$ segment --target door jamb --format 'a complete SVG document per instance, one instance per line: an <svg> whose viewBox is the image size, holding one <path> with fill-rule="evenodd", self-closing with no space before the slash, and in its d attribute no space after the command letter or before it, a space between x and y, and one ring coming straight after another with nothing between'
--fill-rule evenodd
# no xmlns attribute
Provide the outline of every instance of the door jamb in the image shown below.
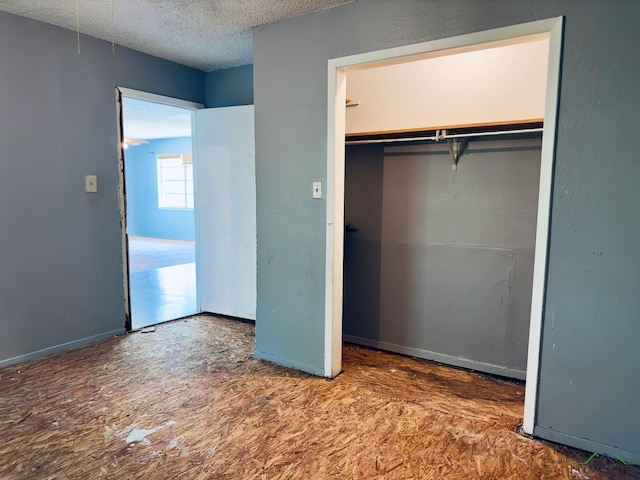
<svg viewBox="0 0 640 480"><path fill-rule="evenodd" d="M548 246L553 172L554 167L564 16L464 35L333 59L328 60L327 178L325 300L324 376L335 377L342 369L342 323L344 235L344 182L345 160L344 155L346 79L347 68L382 61L400 61L401 57L431 54L444 50L467 49L485 43L503 41L521 37L543 34L549 34L548 71L542 146L532 296L523 428L525 433L533 434L536 414L545 290L547 273Z"/></svg>

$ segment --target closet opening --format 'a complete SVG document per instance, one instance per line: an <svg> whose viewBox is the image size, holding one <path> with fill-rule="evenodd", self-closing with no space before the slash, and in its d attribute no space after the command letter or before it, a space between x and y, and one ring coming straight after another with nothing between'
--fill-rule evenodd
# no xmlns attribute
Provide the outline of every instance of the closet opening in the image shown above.
<svg viewBox="0 0 640 480"><path fill-rule="evenodd" d="M562 19L553 19L329 61L329 99L327 205L327 277L325 355L327 377L340 373L342 340L490 373L527 380L524 432L533 432L542 315L559 70Z"/></svg>

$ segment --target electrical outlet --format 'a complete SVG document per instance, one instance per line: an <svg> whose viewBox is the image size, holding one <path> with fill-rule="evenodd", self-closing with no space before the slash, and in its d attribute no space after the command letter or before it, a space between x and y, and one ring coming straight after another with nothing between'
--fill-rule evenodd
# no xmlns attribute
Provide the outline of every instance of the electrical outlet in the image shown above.
<svg viewBox="0 0 640 480"><path fill-rule="evenodd" d="M322 197L322 183L319 181L314 181L312 185L312 198L317 199L321 199Z"/></svg>
<svg viewBox="0 0 640 480"><path fill-rule="evenodd" d="M85 178L85 192L92 193L97 193L98 189L97 182L97 176L95 175L86 175Z"/></svg>

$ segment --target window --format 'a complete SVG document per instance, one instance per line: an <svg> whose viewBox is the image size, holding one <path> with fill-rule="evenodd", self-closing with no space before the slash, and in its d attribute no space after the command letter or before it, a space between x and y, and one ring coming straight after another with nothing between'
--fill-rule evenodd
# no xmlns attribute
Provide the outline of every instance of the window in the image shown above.
<svg viewBox="0 0 640 480"><path fill-rule="evenodd" d="M158 207L162 209L194 209L193 178L193 167L191 154L162 154L157 156Z"/></svg>

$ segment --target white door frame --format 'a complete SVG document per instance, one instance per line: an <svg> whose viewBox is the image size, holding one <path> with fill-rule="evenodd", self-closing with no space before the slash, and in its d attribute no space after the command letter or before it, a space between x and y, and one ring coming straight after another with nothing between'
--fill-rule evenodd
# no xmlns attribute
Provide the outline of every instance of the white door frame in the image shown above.
<svg viewBox="0 0 640 480"><path fill-rule="evenodd" d="M124 136L122 120L122 111L121 98L124 97L178 107L191 110L192 142L195 137L194 131L196 123L195 111L204 108L203 104L183 100L123 87L116 86L116 105L118 141L118 170L119 174L118 187L118 202L120 217L122 254L123 258L123 276L126 329L130 331L131 327L130 296L129 279L128 249L126 232L127 222L126 197L124 167L124 151L122 143ZM198 211L197 191L194 183L194 214ZM197 160L193 154L194 179L197 174ZM196 304L200 310L199 288L196 288ZM198 274L198 251L196 247L196 286ZM196 245L198 240L198 222L195 222L195 231Z"/></svg>
<svg viewBox="0 0 640 480"><path fill-rule="evenodd" d="M389 64L407 61L407 57L441 55L444 50L453 53L481 48L481 44L501 42L510 43L518 38L545 35L549 36L548 72L541 158L533 280L523 430L532 435L535 423L546 276L552 181L554 161L563 29L563 16L538 21L421 43L328 60L328 90L326 244L325 301L324 376L335 377L342 369L342 324L344 236L345 108L347 69L360 65L385 62Z"/></svg>

